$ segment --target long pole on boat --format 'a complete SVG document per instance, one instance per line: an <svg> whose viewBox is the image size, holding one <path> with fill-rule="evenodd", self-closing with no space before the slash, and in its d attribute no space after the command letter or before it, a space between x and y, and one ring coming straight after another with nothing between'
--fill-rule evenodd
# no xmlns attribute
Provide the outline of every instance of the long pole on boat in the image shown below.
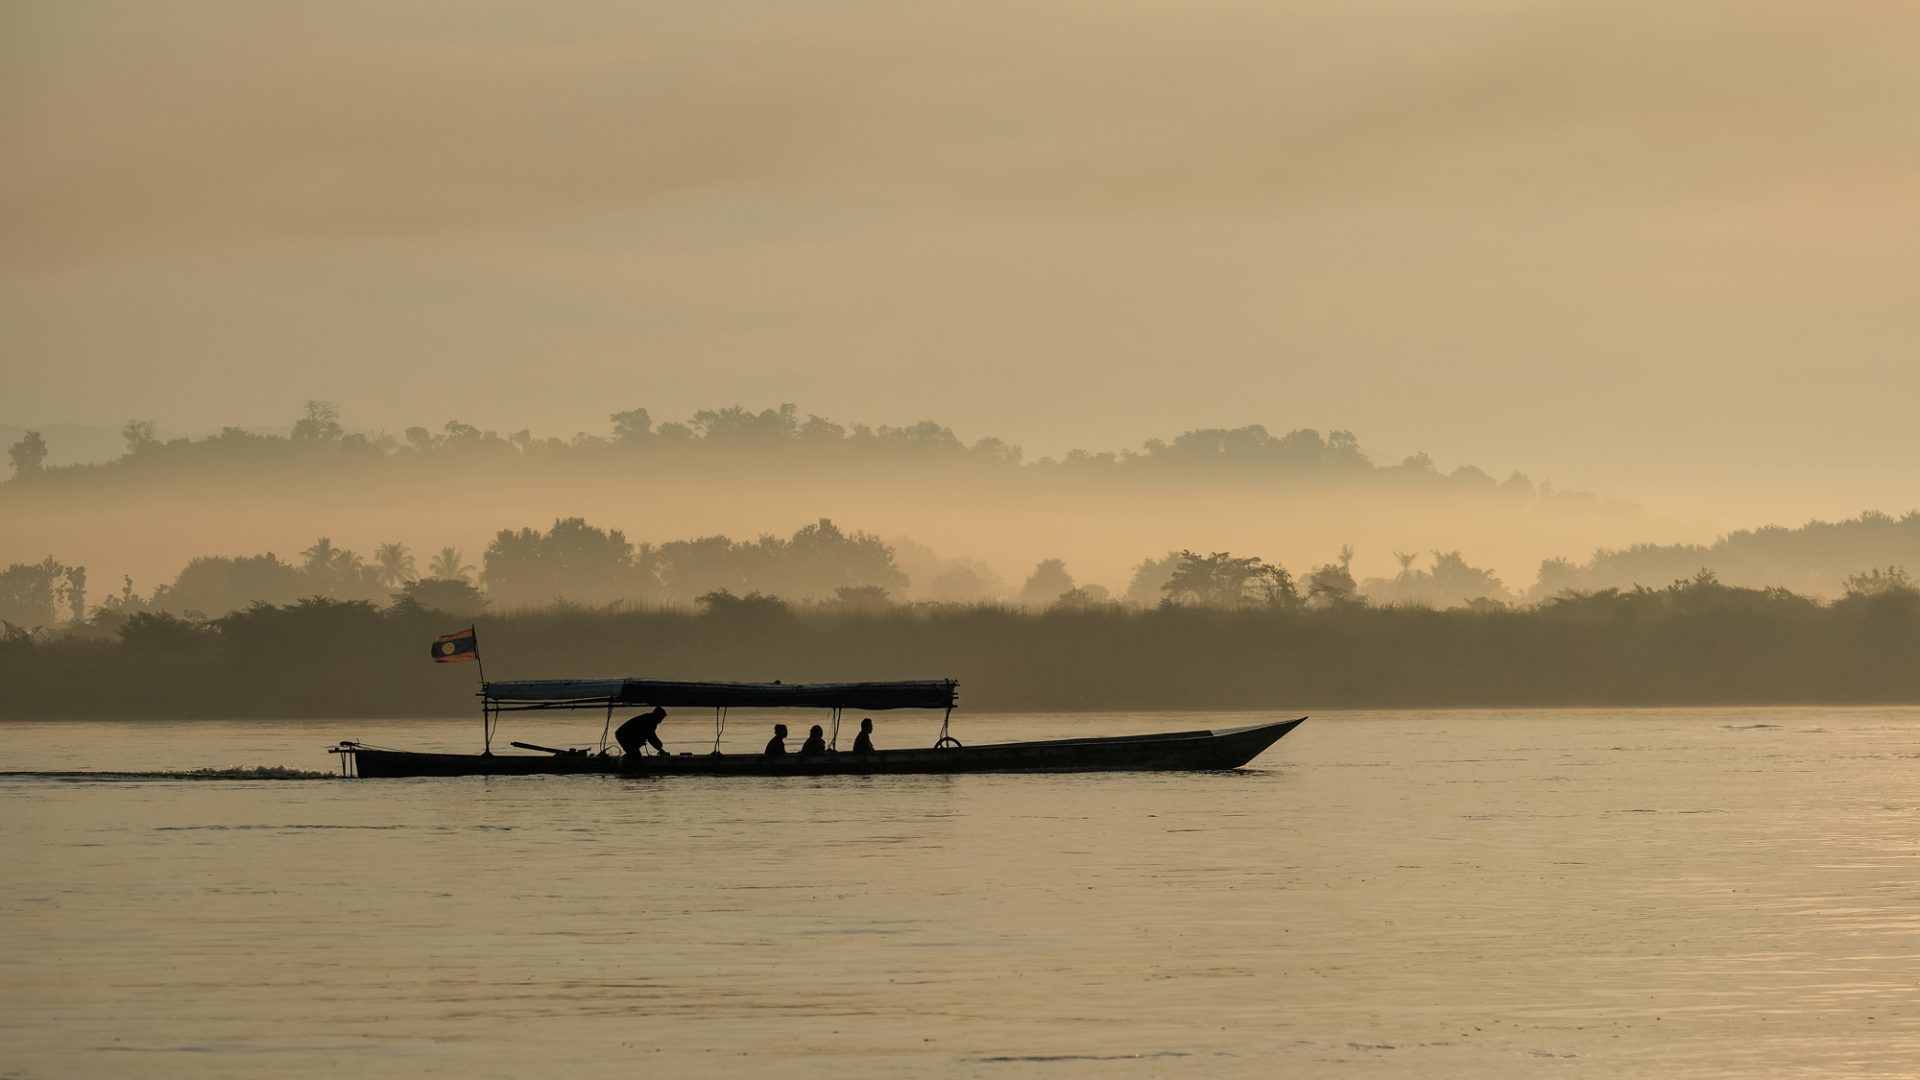
<svg viewBox="0 0 1920 1080"><path fill-rule="evenodd" d="M490 743L492 726L489 711L483 658L478 645L477 632L477 624L470 624L469 633L474 638L474 654L480 686L480 695L482 699L483 739L483 756L491 756Z"/></svg>

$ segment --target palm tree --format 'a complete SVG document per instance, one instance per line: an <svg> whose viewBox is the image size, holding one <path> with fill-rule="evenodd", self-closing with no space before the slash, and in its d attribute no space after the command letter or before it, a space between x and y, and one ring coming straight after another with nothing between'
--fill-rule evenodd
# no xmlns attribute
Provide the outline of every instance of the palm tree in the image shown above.
<svg viewBox="0 0 1920 1080"><path fill-rule="evenodd" d="M330 538L323 536L317 539L316 543L301 553L304 560L303 568L310 574L322 574L332 569L342 551L331 543Z"/></svg>
<svg viewBox="0 0 1920 1080"><path fill-rule="evenodd" d="M349 549L340 549L335 556L333 564L335 571L344 576L350 576L359 575L365 572L366 568L364 559L356 553Z"/></svg>
<svg viewBox="0 0 1920 1080"><path fill-rule="evenodd" d="M642 541L635 545L633 565L638 574L640 587L645 593L650 594L657 590L661 583L661 572L664 567L664 561L657 546L649 542Z"/></svg>
<svg viewBox="0 0 1920 1080"><path fill-rule="evenodd" d="M444 547L430 562L430 575L436 579L468 581L475 567L463 563L463 554L459 549L452 547Z"/></svg>
<svg viewBox="0 0 1920 1080"><path fill-rule="evenodd" d="M404 544L394 542L378 545L373 559L375 576L381 586L388 589L398 589L417 579L415 560Z"/></svg>
<svg viewBox="0 0 1920 1080"><path fill-rule="evenodd" d="M335 548L328 537L319 537L315 544L301 553L304 560L303 571L313 582L320 596L338 597L345 591L356 591L368 583L369 570L360 556L349 549Z"/></svg>

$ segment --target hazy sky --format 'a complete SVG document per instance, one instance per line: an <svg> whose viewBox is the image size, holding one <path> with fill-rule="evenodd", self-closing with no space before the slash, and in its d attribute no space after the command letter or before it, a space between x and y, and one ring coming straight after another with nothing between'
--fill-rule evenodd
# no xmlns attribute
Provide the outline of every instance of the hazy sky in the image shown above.
<svg viewBox="0 0 1920 1080"><path fill-rule="evenodd" d="M288 421L304 397L334 398L359 426L464 420L499 429L601 430L611 409L642 403L663 418L722 403L777 404L874 423L935 419L1049 453L1223 423L1352 428L1385 457L1417 450L1686 510L1769 506L1769 517L1920 505L1912 471L1920 328L1920 6L1847 0L1654 4L1404 0L900 4L23 2L0 7L0 421L22 423L151 417L176 430Z"/></svg>

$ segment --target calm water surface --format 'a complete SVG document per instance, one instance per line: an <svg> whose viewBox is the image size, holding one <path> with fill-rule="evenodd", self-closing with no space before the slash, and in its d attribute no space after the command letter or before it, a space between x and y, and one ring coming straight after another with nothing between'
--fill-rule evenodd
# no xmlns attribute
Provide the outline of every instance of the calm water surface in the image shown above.
<svg viewBox="0 0 1920 1080"><path fill-rule="evenodd" d="M993 776L762 780L531 778L397 781L70 779L16 773L280 765L325 771L340 737L420 749L471 749L478 722L19 724L3 726L0 791L0 1076L608 1075L959 1076L1751 1076L1920 1075L1920 710L1670 711L1355 713L1316 717L1240 774ZM1212 726L1215 719L1159 715L971 717L955 729L971 741ZM930 724L886 720L881 745L932 740ZM503 736L553 742L590 733L543 721ZM675 718L662 734L690 750L703 729ZM729 732L757 746L767 723L734 716Z"/></svg>

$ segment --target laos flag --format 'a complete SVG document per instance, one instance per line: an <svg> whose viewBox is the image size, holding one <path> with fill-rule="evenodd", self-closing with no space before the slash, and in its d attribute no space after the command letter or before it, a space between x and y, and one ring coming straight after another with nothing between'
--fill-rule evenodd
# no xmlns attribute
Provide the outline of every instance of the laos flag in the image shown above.
<svg viewBox="0 0 1920 1080"><path fill-rule="evenodd" d="M473 627L466 630L439 637L432 646L432 659L439 663L470 661L478 661L477 636Z"/></svg>

